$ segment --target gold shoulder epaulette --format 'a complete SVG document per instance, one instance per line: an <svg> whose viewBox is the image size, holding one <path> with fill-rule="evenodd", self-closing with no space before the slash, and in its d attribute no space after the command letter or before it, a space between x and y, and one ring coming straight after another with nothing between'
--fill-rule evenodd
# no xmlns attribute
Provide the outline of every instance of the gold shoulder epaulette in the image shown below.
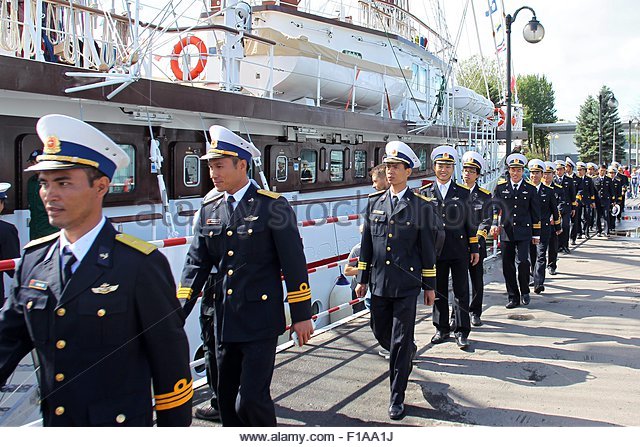
<svg viewBox="0 0 640 447"><path fill-rule="evenodd" d="M533 186L536 186L528 179L527 178L526 183L527 183Z"/></svg>
<svg viewBox="0 0 640 447"><path fill-rule="evenodd" d="M486 194L491 195L491 192L489 190L479 187L477 188L482 192Z"/></svg>
<svg viewBox="0 0 640 447"><path fill-rule="evenodd" d="M564 188L563 187L561 184L556 183L554 184L555 186L556 187L560 189Z"/></svg>
<svg viewBox="0 0 640 447"><path fill-rule="evenodd" d="M416 196L425 201L430 202L434 200L434 199L430 197L426 197L420 194L415 194Z"/></svg>
<svg viewBox="0 0 640 447"><path fill-rule="evenodd" d="M385 190L381 190L383 191L377 191L368 195L368 197L375 197L384 193L385 192L387 191Z"/></svg>
<svg viewBox="0 0 640 447"><path fill-rule="evenodd" d="M273 199L277 199L282 196L281 195L281 194L267 190L262 189L258 189L257 192L259 194L269 197Z"/></svg>
<svg viewBox="0 0 640 447"><path fill-rule="evenodd" d="M224 196L224 193L219 193L221 194L214 194L210 197L205 196L203 200L202 205L203 206L218 200Z"/></svg>
<svg viewBox="0 0 640 447"><path fill-rule="evenodd" d="M148 255L158 248L154 245L130 235L122 233L116 235L116 240L145 254Z"/></svg>
<svg viewBox="0 0 640 447"><path fill-rule="evenodd" d="M26 249L40 245L53 240L59 237L60 233L61 232L56 232L56 233L37 239L31 241L24 246L23 249Z"/></svg>
<svg viewBox="0 0 640 447"><path fill-rule="evenodd" d="M501 185L507 183L507 180L503 178L502 178L496 183L499 185Z"/></svg>
<svg viewBox="0 0 640 447"><path fill-rule="evenodd" d="M463 188L467 190L470 190L470 188L464 184L458 183L456 181L456 185Z"/></svg>

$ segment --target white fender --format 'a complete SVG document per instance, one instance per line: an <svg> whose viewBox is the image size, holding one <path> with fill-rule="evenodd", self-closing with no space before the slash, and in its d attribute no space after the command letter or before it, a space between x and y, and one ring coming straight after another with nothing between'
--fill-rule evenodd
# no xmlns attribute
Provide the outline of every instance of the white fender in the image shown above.
<svg viewBox="0 0 640 447"><path fill-rule="evenodd" d="M337 279L329 297L329 307L331 308L351 301L352 297L352 293L349 280L345 276L341 274ZM335 322L341 319L349 316L353 314L353 308L349 306L334 313L330 314L330 319L331 323Z"/></svg>

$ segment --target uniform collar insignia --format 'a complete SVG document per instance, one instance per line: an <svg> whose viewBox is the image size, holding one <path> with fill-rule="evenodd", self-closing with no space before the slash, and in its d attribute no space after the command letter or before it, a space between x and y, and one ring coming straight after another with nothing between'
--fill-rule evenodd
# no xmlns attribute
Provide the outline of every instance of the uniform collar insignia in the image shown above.
<svg viewBox="0 0 640 447"><path fill-rule="evenodd" d="M111 285L107 283L103 283L103 284L96 288L91 289L94 294L99 294L103 295L116 291L119 287L119 285Z"/></svg>
<svg viewBox="0 0 640 447"><path fill-rule="evenodd" d="M107 252L105 253L100 253L99 255L100 259L105 260L109 258L109 253Z"/></svg>
<svg viewBox="0 0 640 447"><path fill-rule="evenodd" d="M39 290L43 290L43 291L48 289L48 282L34 279L31 279L28 287L34 289Z"/></svg>

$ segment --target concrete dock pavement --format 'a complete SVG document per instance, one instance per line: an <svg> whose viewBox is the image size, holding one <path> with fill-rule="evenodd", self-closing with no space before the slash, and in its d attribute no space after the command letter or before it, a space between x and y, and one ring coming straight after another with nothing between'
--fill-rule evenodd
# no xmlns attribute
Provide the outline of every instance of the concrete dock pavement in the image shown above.
<svg viewBox="0 0 640 447"><path fill-rule="evenodd" d="M460 351L453 340L433 347L429 342L434 332L430 308L419 305L416 332L418 351L406 396L407 417L394 423L387 416L389 394L388 363L378 352L379 348L368 326L369 316L365 315L313 338L308 347L289 349L278 354L272 389L279 426L460 426L472 425L517 427L526 426L575 427L640 426L640 241L617 237L583 240L567 255L560 255L557 275L547 278L543 295L532 294L531 305L510 310L504 307L507 300L499 259L487 265L484 325L473 329L469 338L472 344L470 351ZM203 400L207 394L200 392L197 400Z"/></svg>

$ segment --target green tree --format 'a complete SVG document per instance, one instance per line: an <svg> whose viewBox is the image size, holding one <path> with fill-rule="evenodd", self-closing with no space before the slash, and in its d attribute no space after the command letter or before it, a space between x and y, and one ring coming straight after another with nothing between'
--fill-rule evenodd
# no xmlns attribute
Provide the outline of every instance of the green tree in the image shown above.
<svg viewBox="0 0 640 447"><path fill-rule="evenodd" d="M545 137L547 133L540 130L535 129L535 135L531 135L532 123L553 123L557 121L555 105L555 93L551 82L547 80L546 75L540 75L531 74L527 75L518 76L516 83L517 87L518 100L523 106L523 128L527 131L530 143L529 145L528 156L546 159L548 153L546 149L547 140ZM536 150L531 150L534 145Z"/></svg>
<svg viewBox="0 0 640 447"><path fill-rule="evenodd" d="M591 162L598 163L598 100L589 95L585 101L581 106L576 125L576 131L574 141L579 151L580 160L584 162Z"/></svg>
<svg viewBox="0 0 640 447"><path fill-rule="evenodd" d="M459 68L456 74L456 83L464 87L468 88L487 98L487 86L484 79L483 69L484 64L484 74L486 74L489 91L489 98L496 106L502 102L500 91L501 79L500 70L496 60L482 59L479 55L475 55L470 58L463 61L459 64Z"/></svg>
<svg viewBox="0 0 640 447"><path fill-rule="evenodd" d="M577 122L575 142L579 149L581 161L599 162L599 121L598 110L600 109L602 124L601 132L602 144L602 163L610 163L612 158L615 128L615 160L620 161L624 156L624 147L626 140L622 124L619 117L617 104L613 109L609 105L610 99L614 97L613 92L606 85L601 88L597 98L589 96L581 107Z"/></svg>

